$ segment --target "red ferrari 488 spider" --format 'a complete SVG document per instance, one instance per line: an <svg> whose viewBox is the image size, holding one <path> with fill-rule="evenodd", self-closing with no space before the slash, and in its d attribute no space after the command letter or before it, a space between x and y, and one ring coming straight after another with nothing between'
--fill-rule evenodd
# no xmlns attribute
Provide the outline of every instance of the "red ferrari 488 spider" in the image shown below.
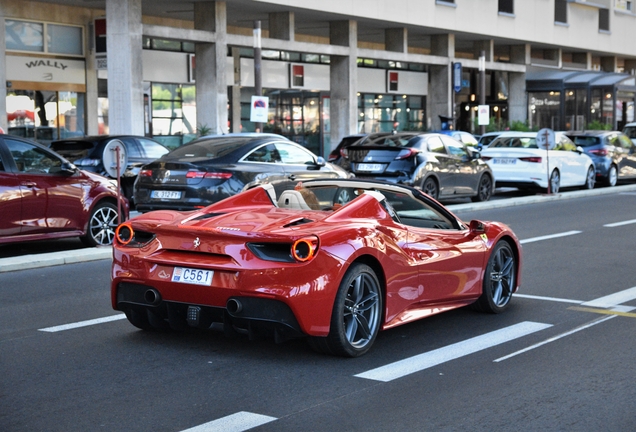
<svg viewBox="0 0 636 432"><path fill-rule="evenodd" d="M142 329L221 328L229 333L270 334L278 341L300 336L307 337L315 351L355 358L370 350L379 331L448 310L469 305L484 312L497 313L506 309L520 284L521 247L514 233L502 223L475 221L465 223L421 191L404 186L368 181L338 179L309 181L288 187L264 185L253 188L195 212L157 211L138 216L118 227L114 247L111 294L113 308L124 312L133 325Z"/></svg>

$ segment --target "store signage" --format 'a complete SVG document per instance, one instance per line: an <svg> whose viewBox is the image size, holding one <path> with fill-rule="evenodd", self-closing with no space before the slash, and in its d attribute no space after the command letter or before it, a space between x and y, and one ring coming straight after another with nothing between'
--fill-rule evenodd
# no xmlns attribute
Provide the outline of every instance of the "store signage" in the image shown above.
<svg viewBox="0 0 636 432"><path fill-rule="evenodd" d="M290 64L290 78L291 88L300 88L304 87L305 70L304 65L298 64Z"/></svg>
<svg viewBox="0 0 636 432"><path fill-rule="evenodd" d="M395 71L387 71L387 92L389 93L394 92L398 92L398 87L399 73Z"/></svg>
<svg viewBox="0 0 636 432"><path fill-rule="evenodd" d="M489 105L478 105L478 125L488 125L490 121L489 116Z"/></svg>
<svg viewBox="0 0 636 432"><path fill-rule="evenodd" d="M13 81L45 82L75 84L86 84L86 79L85 64L84 60L63 60L57 59L7 55L6 58L6 67L7 79Z"/></svg>
<svg viewBox="0 0 636 432"><path fill-rule="evenodd" d="M458 62L454 62L456 63L453 63L453 87L455 92L458 93L461 91L462 87L462 64Z"/></svg>

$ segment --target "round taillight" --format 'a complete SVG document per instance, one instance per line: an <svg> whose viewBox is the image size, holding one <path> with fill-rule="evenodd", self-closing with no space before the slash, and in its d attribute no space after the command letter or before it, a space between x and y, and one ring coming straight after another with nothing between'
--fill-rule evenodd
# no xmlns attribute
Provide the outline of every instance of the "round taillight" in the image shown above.
<svg viewBox="0 0 636 432"><path fill-rule="evenodd" d="M300 239L294 242L292 246L292 257L296 260L300 262L306 262L312 259L314 256L317 248L318 242L317 238L313 237L307 238Z"/></svg>
<svg viewBox="0 0 636 432"><path fill-rule="evenodd" d="M125 245L131 242L134 236L134 231L130 225L126 224L122 224L117 227L116 232L116 238L121 244Z"/></svg>

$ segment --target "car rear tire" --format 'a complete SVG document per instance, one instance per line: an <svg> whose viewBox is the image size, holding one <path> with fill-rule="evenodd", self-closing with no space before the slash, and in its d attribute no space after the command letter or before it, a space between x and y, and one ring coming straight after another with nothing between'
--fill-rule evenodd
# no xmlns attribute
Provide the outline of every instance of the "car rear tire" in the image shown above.
<svg viewBox="0 0 636 432"><path fill-rule="evenodd" d="M556 170L553 170L550 176L550 184L549 193L556 194L559 192L560 188L560 175L559 171L555 169Z"/></svg>
<svg viewBox="0 0 636 432"><path fill-rule="evenodd" d="M423 182L421 188L422 191L434 199L438 200L439 194L439 189L438 185L436 181L433 177L427 177Z"/></svg>
<svg viewBox="0 0 636 432"><path fill-rule="evenodd" d="M605 185L609 187L613 187L616 186L618 178L617 168L615 165L611 165L609 170L608 175L605 180Z"/></svg>
<svg viewBox="0 0 636 432"><path fill-rule="evenodd" d="M586 174L586 181L582 188L583 189L593 189L595 185L595 181L596 175L595 170L593 166L590 166Z"/></svg>
<svg viewBox="0 0 636 432"><path fill-rule="evenodd" d="M382 294L379 281L374 271L367 265L359 263L354 265L346 272L336 295L332 315L329 335L325 337L310 337L309 341L312 348L318 352L347 357L358 357L368 352L375 340L381 326L383 306Z"/></svg>
<svg viewBox="0 0 636 432"><path fill-rule="evenodd" d="M509 243L505 241L499 241L492 250L484 275L482 294L476 302L472 305L474 309L484 312L493 313L498 313L502 312L509 306L515 286L517 267L517 262L516 257Z"/></svg>
<svg viewBox="0 0 636 432"><path fill-rule="evenodd" d="M114 204L107 202L103 202L96 205L91 212L87 226L86 234L80 238L85 245L92 247L99 246L111 245L113 241L118 223L118 209Z"/></svg>
<svg viewBox="0 0 636 432"><path fill-rule="evenodd" d="M482 202L487 201L491 198L493 190L493 185L492 178L488 174L484 174L480 179L478 185L477 191L477 195L471 198L473 202Z"/></svg>

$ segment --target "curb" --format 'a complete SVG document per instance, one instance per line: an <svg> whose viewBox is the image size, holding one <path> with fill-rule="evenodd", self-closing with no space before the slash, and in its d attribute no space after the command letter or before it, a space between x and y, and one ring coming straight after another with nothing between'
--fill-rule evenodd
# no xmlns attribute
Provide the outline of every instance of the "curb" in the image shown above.
<svg viewBox="0 0 636 432"><path fill-rule="evenodd" d="M76 263L108 259L112 259L112 247L106 246L104 247L90 248L30 255L0 259L0 273ZM612 187L562 193L551 195L536 195L524 197L475 203L445 205L451 212L457 213L518 206L539 203L593 196L615 194L636 191L636 184Z"/></svg>

